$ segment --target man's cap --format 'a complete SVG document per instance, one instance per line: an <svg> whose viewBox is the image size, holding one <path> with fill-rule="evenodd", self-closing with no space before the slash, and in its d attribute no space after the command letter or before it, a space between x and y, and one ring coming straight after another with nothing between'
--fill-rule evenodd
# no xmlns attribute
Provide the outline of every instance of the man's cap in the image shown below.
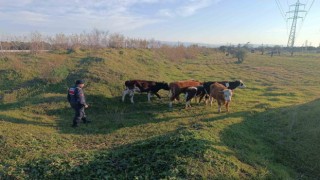
<svg viewBox="0 0 320 180"><path fill-rule="evenodd" d="M83 80L76 80L76 85L80 84L84 84L86 82Z"/></svg>

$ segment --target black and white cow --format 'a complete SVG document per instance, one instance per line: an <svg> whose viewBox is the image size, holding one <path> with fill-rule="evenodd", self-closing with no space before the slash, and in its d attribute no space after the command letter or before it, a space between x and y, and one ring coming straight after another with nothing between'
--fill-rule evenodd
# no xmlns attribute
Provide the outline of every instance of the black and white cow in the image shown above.
<svg viewBox="0 0 320 180"><path fill-rule="evenodd" d="M203 85L198 86L188 87L185 91L185 97L186 103L185 108L191 107L191 105L190 104L192 99L198 97L202 97L204 96L206 100L210 97L209 96L205 89Z"/></svg>
<svg viewBox="0 0 320 180"><path fill-rule="evenodd" d="M131 98L131 103L134 103L133 99L134 95L134 92L141 92L139 93L147 92L148 96L148 102L150 102L150 99L152 95L156 95L160 100L161 98L161 97L158 93L158 91L162 89L167 90L169 90L169 86L168 83L162 82L151 81L141 80L128 80L130 81L125 81L125 84L126 88L123 92L122 95L122 99L123 103L125 101L125 97L128 93Z"/></svg>
<svg viewBox="0 0 320 180"><path fill-rule="evenodd" d="M174 101L177 100L179 101L179 95L182 93L186 93L187 88L189 87L193 87L200 86L202 83L196 80L192 80L193 79L189 80L184 80L180 81L172 82L169 84L170 92L170 100L169 107L171 108Z"/></svg>

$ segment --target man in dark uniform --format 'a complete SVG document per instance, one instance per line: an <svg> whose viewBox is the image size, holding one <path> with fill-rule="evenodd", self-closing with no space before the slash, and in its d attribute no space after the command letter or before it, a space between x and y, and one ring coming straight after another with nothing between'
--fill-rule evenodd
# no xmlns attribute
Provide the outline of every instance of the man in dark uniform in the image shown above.
<svg viewBox="0 0 320 180"><path fill-rule="evenodd" d="M72 127L77 127L81 120L85 123L89 123L90 122L87 118L85 112L85 108L88 108L88 106L86 103L84 93L82 89L84 86L84 81L82 80L77 80L76 83L75 87L69 88L67 97L69 102L71 106L75 111L75 115L73 120L73 124Z"/></svg>

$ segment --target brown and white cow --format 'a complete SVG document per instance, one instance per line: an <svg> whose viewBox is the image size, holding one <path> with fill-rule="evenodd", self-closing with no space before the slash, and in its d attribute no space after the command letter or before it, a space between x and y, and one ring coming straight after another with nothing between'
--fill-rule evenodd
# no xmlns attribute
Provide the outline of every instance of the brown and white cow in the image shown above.
<svg viewBox="0 0 320 180"><path fill-rule="evenodd" d="M169 84L170 92L170 100L169 107L172 107L172 104L174 100L179 100L179 96L181 93L185 93L187 88L189 87L198 86L202 84L201 82L194 80L184 80L186 81L181 81L173 82Z"/></svg>
<svg viewBox="0 0 320 180"><path fill-rule="evenodd" d="M158 91L162 89L167 90L169 90L169 86L168 83L162 82L151 81L141 80L127 80L129 81L125 81L125 85L126 89L123 91L122 96L122 100L124 103L125 99L125 97L128 93L131 98L131 103L134 103L133 96L134 98L134 92L141 92L139 93L147 92L148 96L148 102L152 101L150 99L152 95L156 95L160 100L161 98L161 97L158 93Z"/></svg>
<svg viewBox="0 0 320 180"><path fill-rule="evenodd" d="M222 81L218 82L218 83L223 85L228 88L228 89L233 90L239 87L239 88L243 89L241 88L246 88L246 87L242 80L237 80L235 81ZM200 99L199 97L199 103L200 103L203 97L207 94L209 94L210 90L210 86L215 83L217 82L214 81L207 81L209 82L204 82L203 85L205 94L203 94L199 95Z"/></svg>
<svg viewBox="0 0 320 180"><path fill-rule="evenodd" d="M223 85L219 83L215 83L210 86L210 104L212 107L213 98L217 100L218 104L218 111L220 114L221 110L221 106L223 103L226 107L228 113L229 111L229 105L231 101L233 91L229 89Z"/></svg>

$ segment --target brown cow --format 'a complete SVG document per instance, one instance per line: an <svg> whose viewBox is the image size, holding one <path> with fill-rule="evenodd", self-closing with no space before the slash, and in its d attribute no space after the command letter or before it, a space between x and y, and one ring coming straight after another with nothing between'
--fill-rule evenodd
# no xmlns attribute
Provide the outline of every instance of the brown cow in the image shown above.
<svg viewBox="0 0 320 180"><path fill-rule="evenodd" d="M223 81L217 82L223 85L229 89L232 90L236 89L237 87L242 88L240 89L246 88L246 87L242 80L238 80L234 81ZM199 102L200 103L201 101L204 96L204 95L209 94L210 90L210 86L216 82L217 81L207 81L209 82L204 82L203 84L205 93L203 93L198 97L200 97Z"/></svg>
<svg viewBox="0 0 320 180"><path fill-rule="evenodd" d="M210 86L210 104L212 107L213 98L217 100L218 104L218 111L220 114L221 110L221 106L223 103L226 107L228 113L229 111L229 105L231 101L232 95L232 90L229 89L223 85L219 83L215 83Z"/></svg>
<svg viewBox="0 0 320 180"><path fill-rule="evenodd" d="M185 93L185 92L188 87L197 86L201 85L202 83L198 81L194 80L184 80L186 81L181 81L173 82L169 84L170 92L170 100L169 107L172 107L172 104L175 99L179 100L179 96L181 93Z"/></svg>
<svg viewBox="0 0 320 180"><path fill-rule="evenodd" d="M128 93L131 98L131 103L134 103L133 99L134 95L134 92L141 92L139 93L147 92L148 94L148 102L150 102L150 98L152 95L156 95L159 99L161 99L160 94L159 96L158 91L162 89L166 90L170 90L169 89L168 83L163 82L159 82L142 80L130 80L125 82L126 89L123 91L122 98L123 103L125 99L125 97Z"/></svg>

